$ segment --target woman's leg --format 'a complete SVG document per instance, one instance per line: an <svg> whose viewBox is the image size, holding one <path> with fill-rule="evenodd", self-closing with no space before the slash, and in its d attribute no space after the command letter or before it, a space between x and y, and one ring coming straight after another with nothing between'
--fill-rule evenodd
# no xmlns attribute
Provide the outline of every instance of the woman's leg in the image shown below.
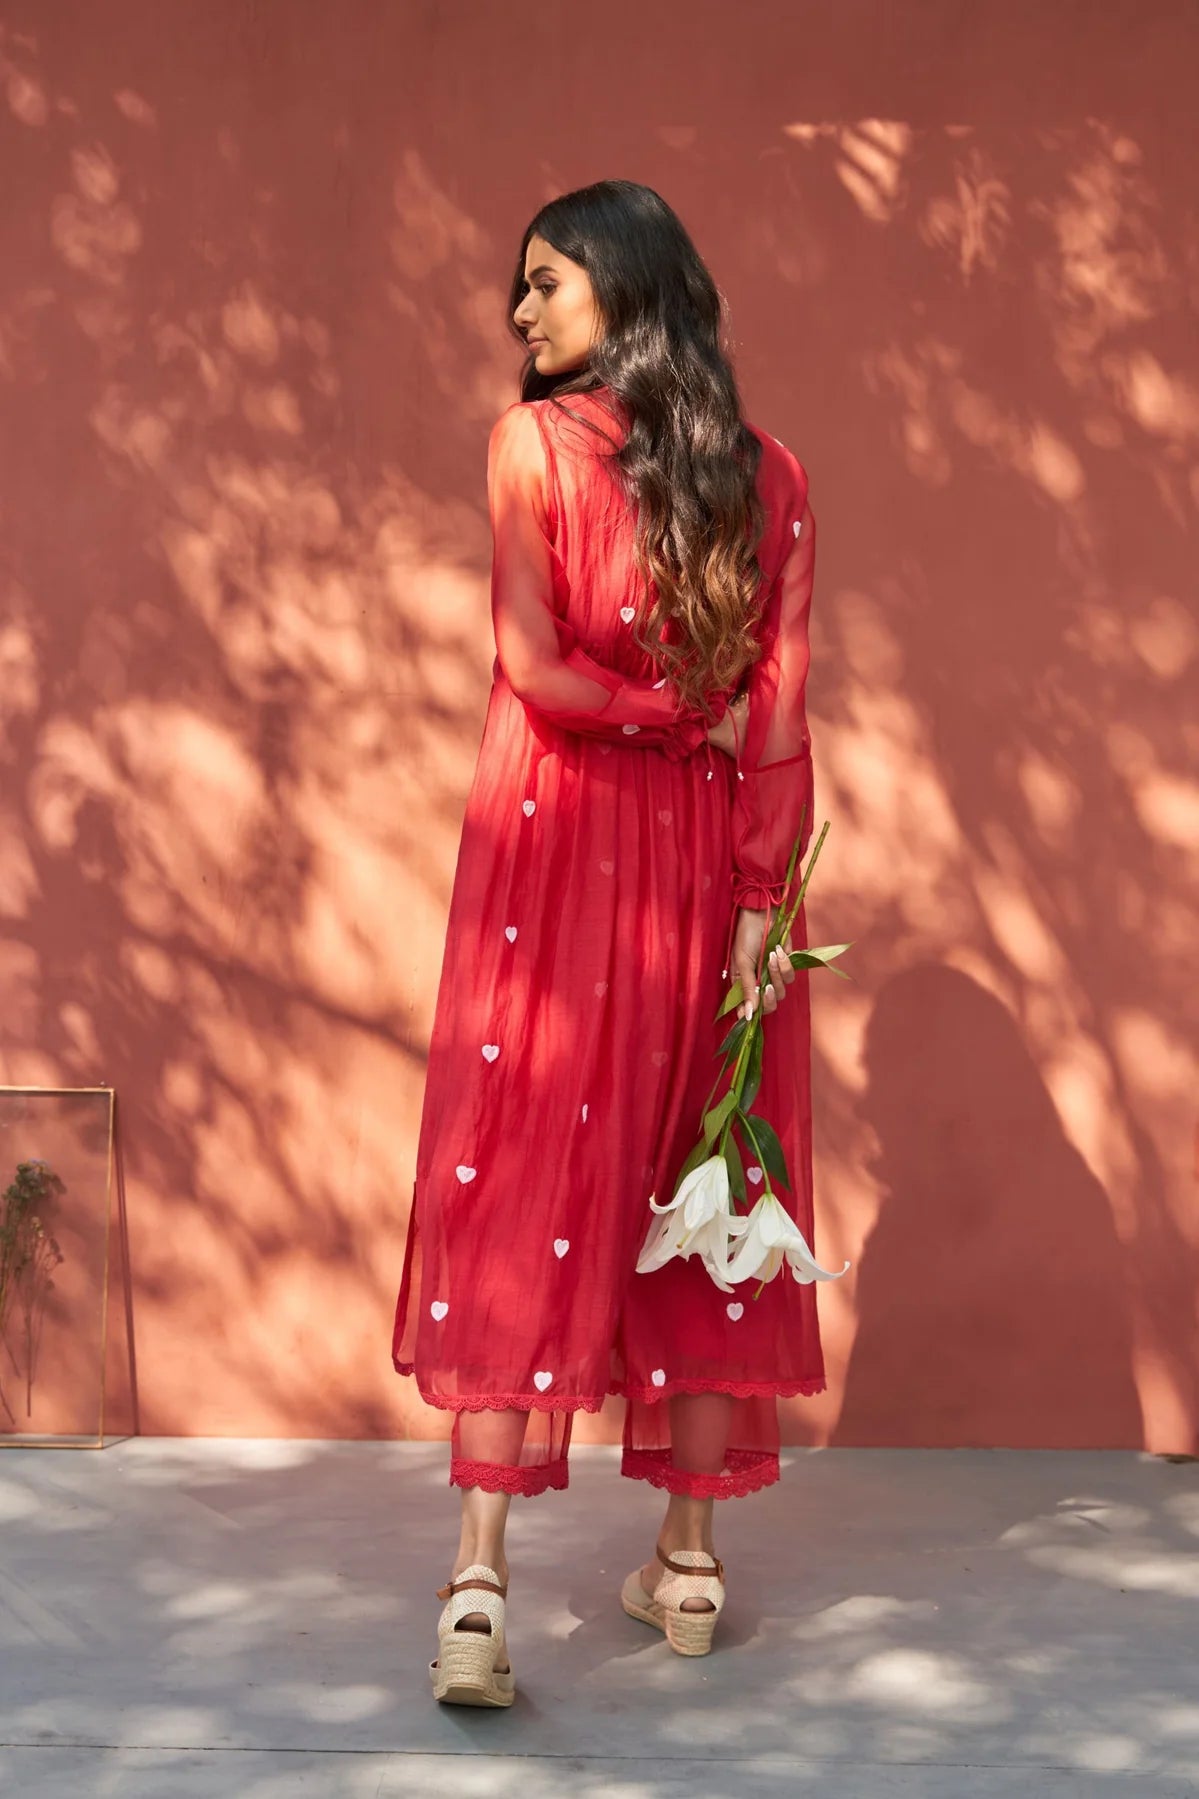
<svg viewBox="0 0 1199 1799"><path fill-rule="evenodd" d="M462 1489L460 1542L452 1573L455 1579L468 1566L482 1564L494 1568L501 1584L507 1583L508 1575L504 1538L511 1496L506 1493L494 1493L476 1487Z"/></svg>
<svg viewBox="0 0 1199 1799"><path fill-rule="evenodd" d="M453 1568L453 1579L471 1565L479 1564L493 1568L501 1585L507 1583L509 1576L505 1544L505 1532L511 1496L508 1492L492 1492L476 1486L462 1488L460 1541ZM518 1465L529 1417L526 1411L510 1409L459 1414L455 1424L460 1456L473 1462L509 1465ZM484 1613L467 1613L457 1628L489 1632L491 1624Z"/></svg>
<svg viewBox="0 0 1199 1799"><path fill-rule="evenodd" d="M734 1401L729 1394L709 1393L675 1396L669 1400L672 1462L676 1470L702 1474L719 1474L723 1468ZM657 1542L667 1555L680 1550L701 1550L714 1556L713 1529L713 1500L671 1494ZM642 1586L652 1595L662 1573L662 1565L656 1558L642 1569ZM684 1600L683 1610L712 1611L709 1600Z"/></svg>
<svg viewBox="0 0 1199 1799"><path fill-rule="evenodd" d="M454 1578L473 1563L493 1567L502 1583L507 1582L508 1572L504 1538L511 1495L505 1491L493 1492L478 1485L462 1488L460 1543L453 1570ZM456 1453L467 1462L517 1468L529 1420L528 1412L511 1408L459 1414L455 1424ZM465 1621L472 1627L485 1628L487 1620L477 1613Z"/></svg>

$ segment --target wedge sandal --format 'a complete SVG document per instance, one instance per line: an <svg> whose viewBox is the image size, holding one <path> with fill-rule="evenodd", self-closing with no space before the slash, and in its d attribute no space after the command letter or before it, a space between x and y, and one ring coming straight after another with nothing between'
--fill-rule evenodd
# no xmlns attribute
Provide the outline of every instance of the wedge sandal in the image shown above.
<svg viewBox="0 0 1199 1799"><path fill-rule="evenodd" d="M707 1552L680 1550L670 1557L657 1548L656 1553L665 1570L652 1595L645 1592L639 1568L627 1577L620 1597L624 1613L663 1631L671 1648L680 1655L698 1656L710 1653L715 1627L725 1599L724 1569L721 1561ZM683 1611L684 1600L707 1600L713 1609L705 1611Z"/></svg>
<svg viewBox="0 0 1199 1799"><path fill-rule="evenodd" d="M508 1585L500 1583L494 1569L480 1564L468 1567L436 1593L446 1603L438 1623L439 1656L430 1666L434 1695L439 1703L489 1707L509 1707L515 1698L515 1680L506 1647L505 1626L505 1602ZM489 1631L458 1627L463 1618L475 1612L487 1616ZM509 1662L503 1672L497 1669L496 1663Z"/></svg>

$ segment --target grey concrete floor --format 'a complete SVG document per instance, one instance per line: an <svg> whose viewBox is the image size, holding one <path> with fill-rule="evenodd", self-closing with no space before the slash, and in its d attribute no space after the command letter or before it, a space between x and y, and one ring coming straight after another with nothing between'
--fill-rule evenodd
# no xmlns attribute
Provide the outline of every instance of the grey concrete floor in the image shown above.
<svg viewBox="0 0 1199 1799"><path fill-rule="evenodd" d="M457 1530L443 1447L434 1445L141 1438L92 1453L18 1449L0 1453L0 1790L29 1799L110 1795L123 1799L441 1798L630 1799L820 1794L822 1799L992 1799L1008 1795L1174 1799L1199 1793L1199 1467L1128 1453L848 1450L788 1451L781 1485L725 1507L719 1521L730 1592L716 1651L706 1660L684 1661L616 1604L621 1577L652 1549L661 1496L617 1476L615 1451L574 1450L571 1491L513 1505L509 1628L520 1693L511 1712L481 1713L435 1706L425 1672Z"/></svg>

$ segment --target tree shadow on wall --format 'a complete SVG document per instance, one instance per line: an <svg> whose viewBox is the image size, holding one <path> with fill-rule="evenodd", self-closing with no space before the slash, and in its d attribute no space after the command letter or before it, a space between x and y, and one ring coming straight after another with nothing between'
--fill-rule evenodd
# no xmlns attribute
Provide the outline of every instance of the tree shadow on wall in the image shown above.
<svg viewBox="0 0 1199 1799"><path fill-rule="evenodd" d="M388 1434L398 1403L386 1353L445 907L489 679L483 462L487 427L515 392L512 348L499 332L512 253L535 202L621 163L676 204L728 289L748 410L811 463L823 535L812 676L821 803L839 830L814 903L861 943L857 988L825 1001L825 1193L851 1226L862 1200L852 1062L863 1013L900 967L966 947L1005 992L1037 1066L1071 1058L1110 1165L1135 1166L1137 1324L1195 1417L1193 1269L1179 1132L1191 1133L1191 989L1176 977L1189 945L1195 642L1190 616L1199 415L1190 368L1194 163L1176 96L1192 35L1175 7L1089 20L1085 56L1068 10L973 33L960 6L930 5L905 43L880 8L778 9L745 82L730 82L714 8L687 33L619 2L573 83L582 40L557 32L531 50L499 9L372 8L369 35L311 3L279 19L239 0L186 9L122 0L100 56L82 10L23 4L0 31L0 130L21 185L4 232L0 357L11 450L5 457L0 706L0 982L14 1078L114 1083L128 1128L131 1232L151 1431L240 1428ZM871 1238L861 1356L909 1298L873 1277L893 1219ZM1033 1258L1058 1202L1047 1152L1026 1192ZM930 1195L951 1164L937 1157L894 1196ZM897 1032L883 1087L907 1081L910 1045ZM540 107L513 111L512 86L533 81ZM200 1346L196 1379L183 1380L184 1344Z"/></svg>
<svg viewBox="0 0 1199 1799"><path fill-rule="evenodd" d="M0 129L21 181L0 291L0 374L5 382L4 572L0 580L0 907L0 1073L15 1082L111 1083L121 1095L130 1182L129 1238L113 1262L109 1419L159 1432L301 1426L313 1435L391 1435L397 1423L386 1337L402 1256L405 1145L414 1133L453 857L486 699L491 653L481 580L487 532L479 501L493 393L454 414L454 464L469 470L470 497L433 493L396 371L408 367L398 339L362 379L380 401L363 427L345 357L354 302L342 272L338 100L311 139L313 182L286 177L290 149L261 181L246 162L256 104L196 75L202 123L170 100L202 22L130 8L111 60L92 61L88 33L25 8L27 30L0 24ZM134 1269L142 1367L161 1371L194 1333L206 1370L195 1382L155 1381L140 1416L119 1331L126 1246ZM205 42L251 60L264 48L244 7L208 14ZM281 1323L268 1294L299 1277L298 1300ZM178 133L191 144L174 186L165 173ZM303 1293L307 1260L321 1271L317 1299ZM282 246L309 241L303 268Z"/></svg>
<svg viewBox="0 0 1199 1799"><path fill-rule="evenodd" d="M1142 1419L1132 1372L1128 1264L1102 1187L1065 1135L1056 1108L1010 1014L986 989L953 968L922 963L883 984L865 1035L867 1084L860 1111L879 1141L874 1171L885 1193L858 1269L859 1323L847 1372L844 1405L832 1441L844 1445L1141 1447Z"/></svg>

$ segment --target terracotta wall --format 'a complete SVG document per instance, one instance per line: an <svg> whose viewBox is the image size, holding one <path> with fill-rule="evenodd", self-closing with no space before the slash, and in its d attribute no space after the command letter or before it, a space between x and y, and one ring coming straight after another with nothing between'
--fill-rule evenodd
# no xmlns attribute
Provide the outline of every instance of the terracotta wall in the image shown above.
<svg viewBox="0 0 1199 1799"><path fill-rule="evenodd" d="M0 415L0 1017L8 1082L114 1083L124 1116L136 1405L115 1268L110 1423L147 1432L370 1436L439 1431L389 1366L391 1320L448 891L489 681L484 455L488 426L516 391L502 308L521 227L544 197L604 175L646 180L680 210L728 297L746 410L808 463L821 532L812 699L821 816L833 822L811 909L816 937L853 936L856 985L816 989L819 1250L856 1268L822 1298L831 1390L789 1413L796 1442L1197 1447L1194 884L1198 839L1195 581L1199 448L1197 167L1190 117L1199 17L1182 5L775 4L488 4L18 0L0 7Z"/></svg>

